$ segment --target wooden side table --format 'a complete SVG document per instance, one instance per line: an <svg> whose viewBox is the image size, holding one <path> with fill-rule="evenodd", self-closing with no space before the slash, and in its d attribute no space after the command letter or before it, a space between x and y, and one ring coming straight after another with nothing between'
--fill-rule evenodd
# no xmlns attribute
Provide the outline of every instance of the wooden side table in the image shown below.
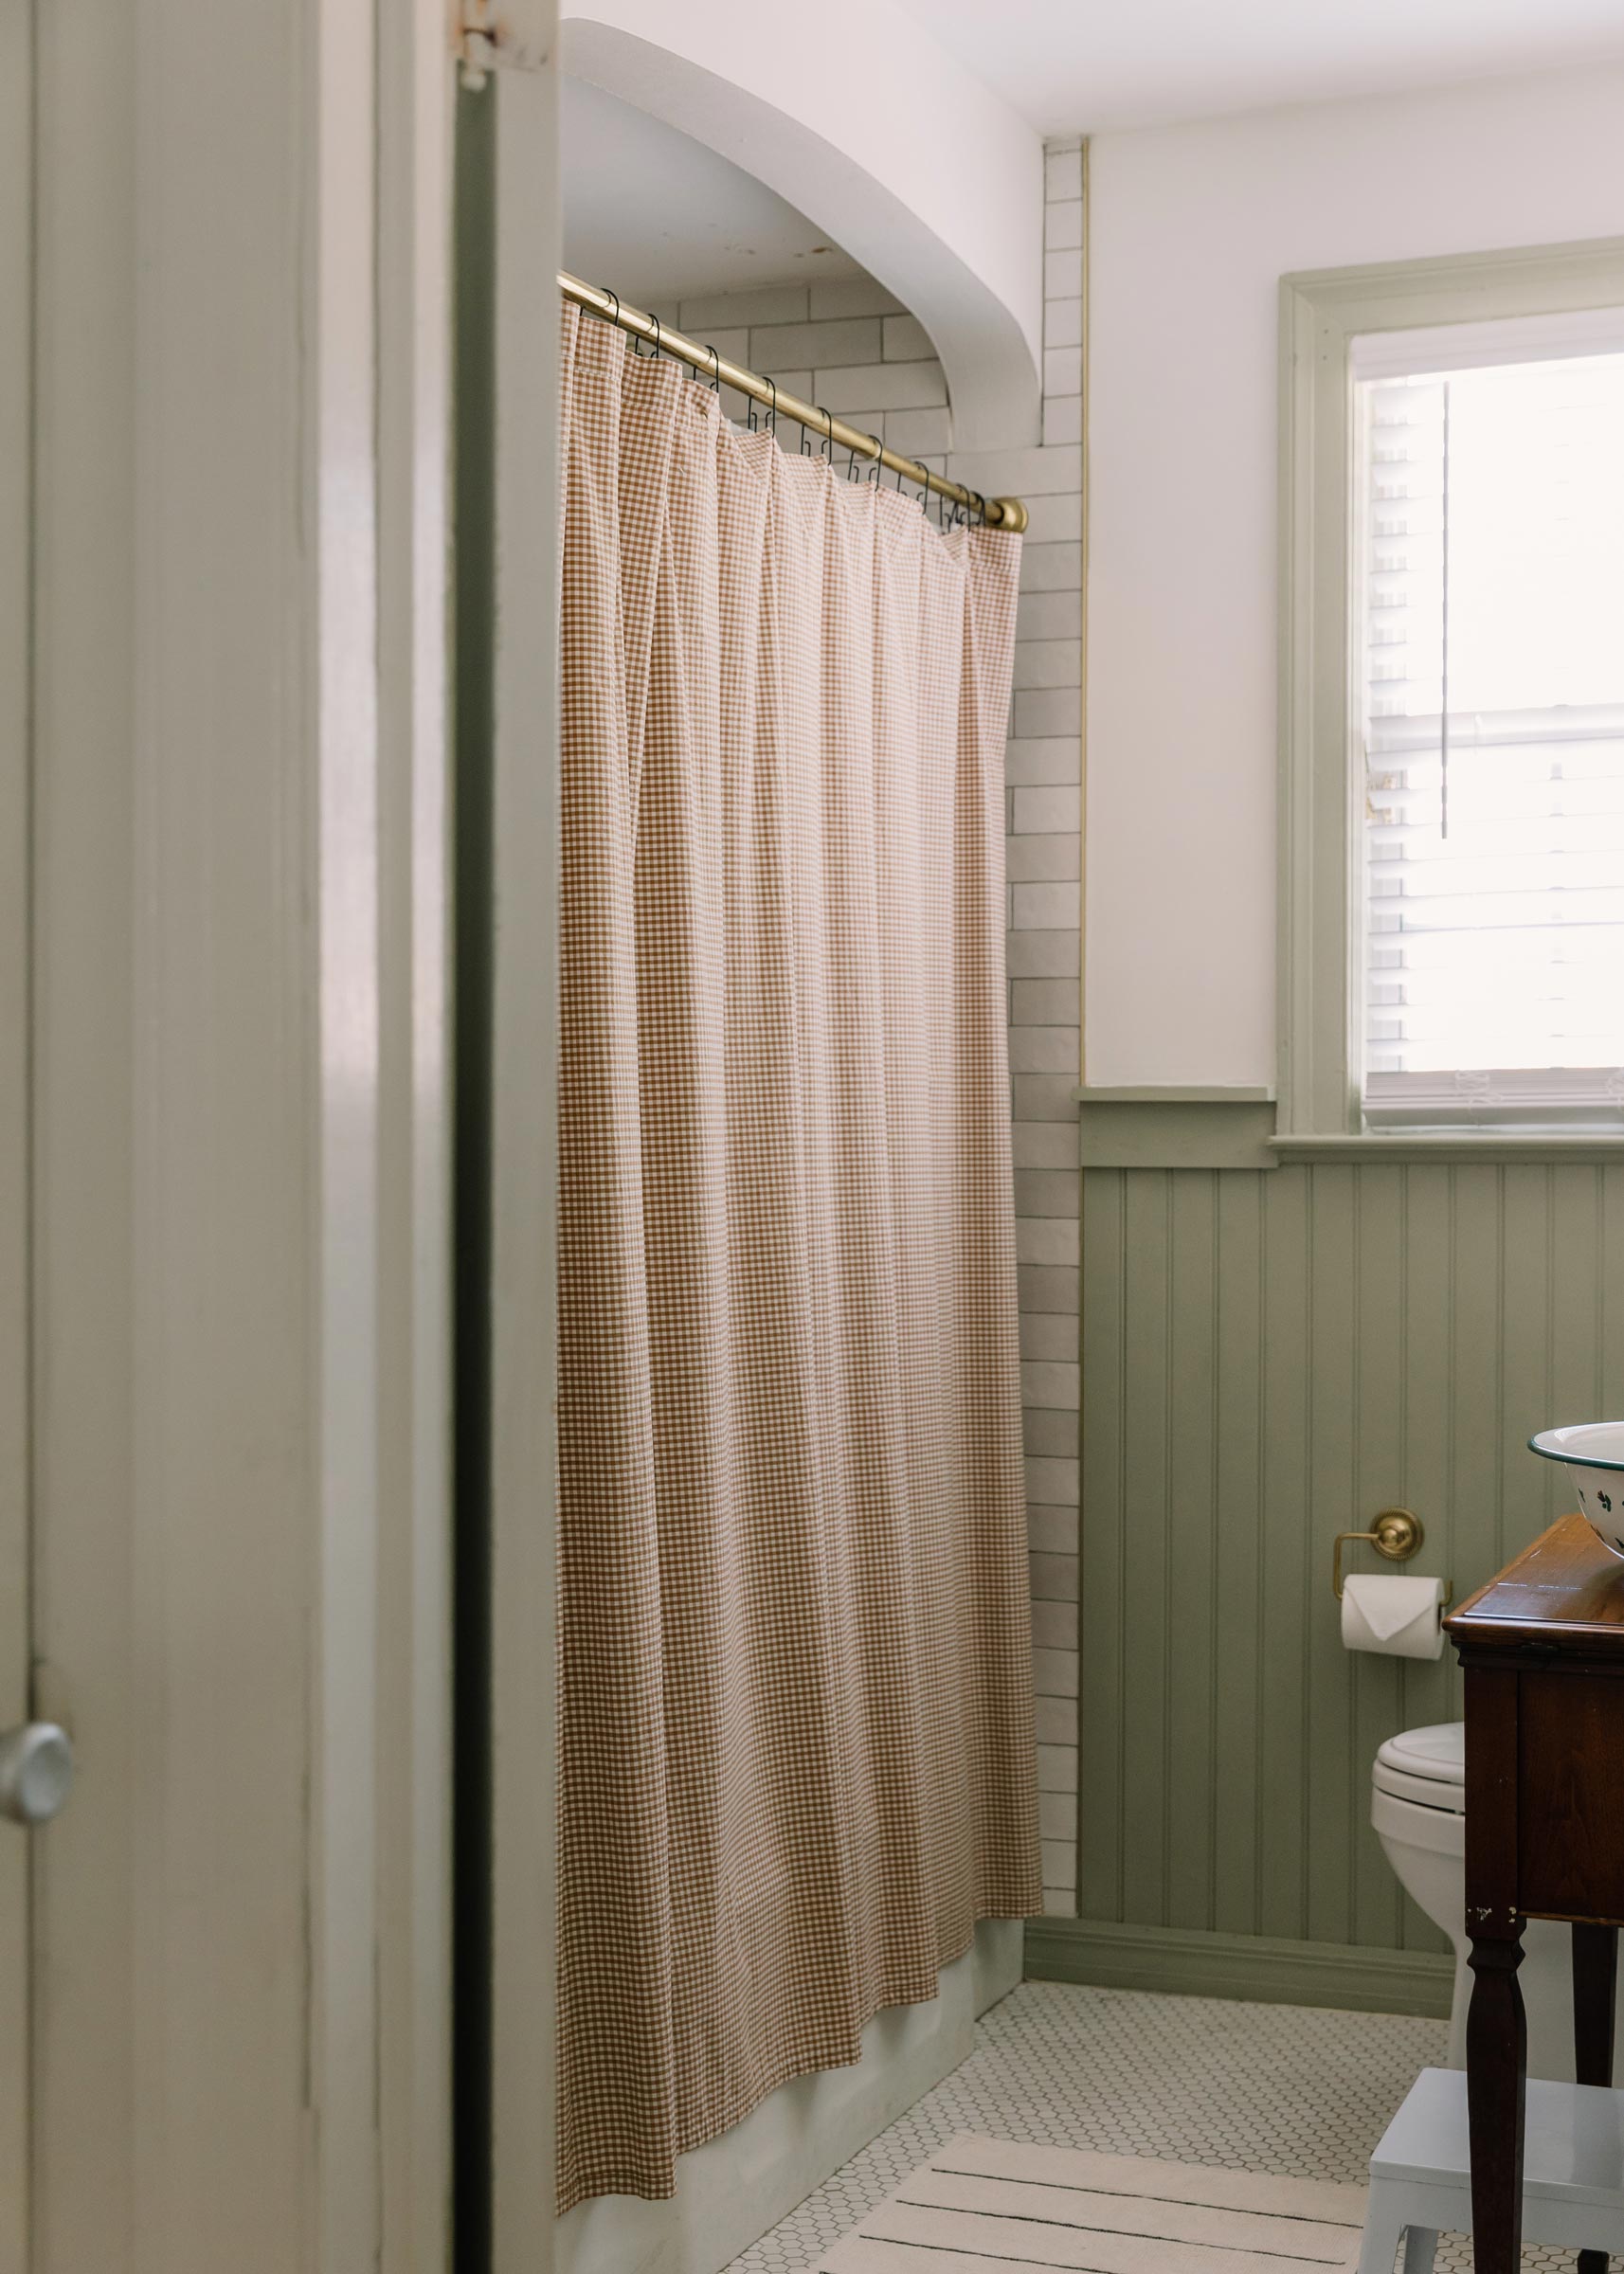
<svg viewBox="0 0 1624 2274"><path fill-rule="evenodd" d="M1517 1977L1525 1920L1533 1916L1572 1923L1576 2077L1590 2086L1612 2084L1617 1927L1624 1922L1624 1566L1577 1514L1562 1519L1443 1622L1466 1670L1465 1903L1474 1983L1468 2019L1467 2071L1475 2266L1480 2274L1518 2274L1521 2242L1526 2048L1524 2008ZM1607 2256L1588 2249L1579 2256L1579 2274L1605 2274Z"/></svg>

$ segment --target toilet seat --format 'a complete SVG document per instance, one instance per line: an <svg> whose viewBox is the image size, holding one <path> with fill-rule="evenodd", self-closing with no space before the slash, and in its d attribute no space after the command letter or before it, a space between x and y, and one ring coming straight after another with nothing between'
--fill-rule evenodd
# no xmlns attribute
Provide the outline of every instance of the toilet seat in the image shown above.
<svg viewBox="0 0 1624 2274"><path fill-rule="evenodd" d="M1465 1814L1465 1727L1462 1722L1420 1727L1387 1740L1380 1748L1372 1769L1373 1790L1416 1805L1459 1816Z"/></svg>

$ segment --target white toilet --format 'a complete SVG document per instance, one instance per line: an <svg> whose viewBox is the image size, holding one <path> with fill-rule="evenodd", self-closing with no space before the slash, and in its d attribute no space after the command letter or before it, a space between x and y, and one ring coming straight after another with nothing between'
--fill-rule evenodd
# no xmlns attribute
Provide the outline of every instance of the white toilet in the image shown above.
<svg viewBox="0 0 1624 2274"><path fill-rule="evenodd" d="M1450 1938L1456 1956L1449 2051L1450 2065L1464 2067L1467 2010L1472 1985L1464 1919L1465 1724L1457 1722L1403 1732L1380 1746L1372 1770L1372 1824L1401 1884L1418 1905ZM1518 1975L1527 2017L1527 2074L1554 2081L1574 2080L1570 1930L1564 1925L1530 1919L1524 1933L1525 1958ZM1619 2058L1616 2073L1624 2074L1624 2009L1622 2004L1615 2027Z"/></svg>

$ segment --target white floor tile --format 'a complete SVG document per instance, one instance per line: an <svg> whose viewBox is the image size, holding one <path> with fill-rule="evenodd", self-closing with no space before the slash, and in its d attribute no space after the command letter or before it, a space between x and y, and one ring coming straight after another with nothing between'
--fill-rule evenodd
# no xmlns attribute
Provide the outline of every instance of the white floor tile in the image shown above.
<svg viewBox="0 0 1624 2274"><path fill-rule="evenodd" d="M969 2059L735 2262L728 2274L806 2274L823 2253L950 2137L966 2131L1006 2139L1182 2160L1237 2170L1352 2182L1363 2180L1369 2155L1419 2068L1444 2060L1445 2025L1428 2020L1027 1983L984 2017ZM1471 2265L1469 2244L1446 2237L1438 2251L1438 2274L1459 2274ZM1525 2269L1571 2268L1571 2254L1529 2248Z"/></svg>

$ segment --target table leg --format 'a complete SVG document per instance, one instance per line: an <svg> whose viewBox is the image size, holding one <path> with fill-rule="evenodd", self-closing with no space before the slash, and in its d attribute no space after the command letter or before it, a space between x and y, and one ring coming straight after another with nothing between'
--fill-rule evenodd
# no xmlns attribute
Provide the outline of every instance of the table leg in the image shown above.
<svg viewBox="0 0 1624 2274"><path fill-rule="evenodd" d="M1525 2015L1517 1973L1523 1958L1522 1918L1516 1918L1508 1935L1473 1935L1469 1958L1475 1979L1468 2013L1467 2067L1474 2267L1477 2274L1520 2274L1526 2044Z"/></svg>
<svg viewBox="0 0 1624 2274"><path fill-rule="evenodd" d="M1576 2076L1578 2083L1607 2087L1613 2084L1618 1931L1615 1926L1576 1922L1571 1928Z"/></svg>
<svg viewBox="0 0 1624 2274"><path fill-rule="evenodd" d="M1617 1954L1617 1927L1586 1922L1575 1922L1571 1929L1576 2080L1580 2084L1607 2087L1613 2084ZM1578 2255L1578 2274L1608 2274L1609 2256L1602 2250L1583 2250Z"/></svg>

